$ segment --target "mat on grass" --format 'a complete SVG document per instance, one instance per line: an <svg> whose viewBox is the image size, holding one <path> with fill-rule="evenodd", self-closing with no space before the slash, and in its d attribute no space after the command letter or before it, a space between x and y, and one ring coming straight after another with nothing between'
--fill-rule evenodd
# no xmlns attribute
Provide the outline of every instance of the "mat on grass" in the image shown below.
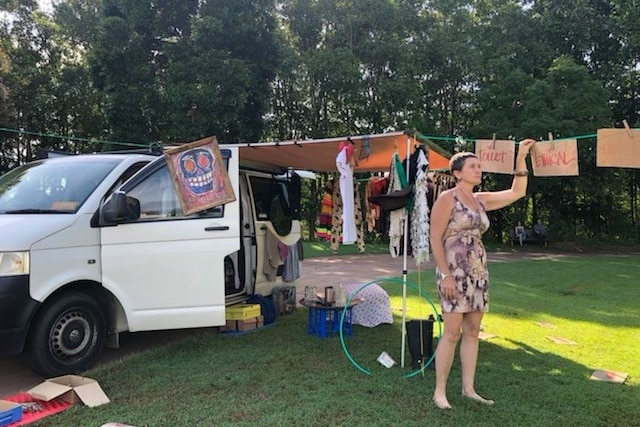
<svg viewBox="0 0 640 427"><path fill-rule="evenodd" d="M562 337L550 336L546 336L546 338L557 344L570 345L576 345L577 343L569 339Z"/></svg>
<svg viewBox="0 0 640 427"><path fill-rule="evenodd" d="M624 383L628 375L627 373L619 372L615 371L601 370L596 370L591 375L590 379L594 380L610 382L615 383Z"/></svg>
<svg viewBox="0 0 640 427"><path fill-rule="evenodd" d="M479 334L478 338L481 340L487 340L496 337L496 335L482 331L480 331Z"/></svg>
<svg viewBox="0 0 640 427"><path fill-rule="evenodd" d="M555 325L551 323L547 322L539 321L540 322L535 322L536 325L543 328L551 329L555 329Z"/></svg>
<svg viewBox="0 0 640 427"><path fill-rule="evenodd" d="M10 424L6 427L15 427L25 425L51 415L61 412L71 406L71 403L65 402L59 399L55 399L48 402L35 399L26 393L18 393L1 399L22 404L22 416L20 420Z"/></svg>

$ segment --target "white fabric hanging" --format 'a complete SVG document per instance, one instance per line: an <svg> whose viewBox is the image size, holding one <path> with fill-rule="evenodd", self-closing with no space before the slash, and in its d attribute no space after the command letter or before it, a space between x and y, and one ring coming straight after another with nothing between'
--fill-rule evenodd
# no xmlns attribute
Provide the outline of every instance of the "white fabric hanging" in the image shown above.
<svg viewBox="0 0 640 427"><path fill-rule="evenodd" d="M425 169L428 165L428 161L424 152L421 148L418 152L416 178L413 190L414 192L414 201L411 218L411 235L412 253L418 267L424 262L429 261L429 209L427 200L428 194L428 184L427 173Z"/></svg>
<svg viewBox="0 0 640 427"><path fill-rule="evenodd" d="M389 248L391 256L394 258L398 257L400 253L404 228L405 208L389 211L389 229L388 233L389 237ZM399 176L398 165L401 165L397 153L394 153L391 163L390 178L387 194L402 189L402 184Z"/></svg>
<svg viewBox="0 0 640 427"><path fill-rule="evenodd" d="M354 244L357 238L357 232L355 222L354 191L353 172L351 168L347 154L347 147L344 147L338 154L336 160L336 165L340 175L340 189L343 207L342 214L342 244Z"/></svg>

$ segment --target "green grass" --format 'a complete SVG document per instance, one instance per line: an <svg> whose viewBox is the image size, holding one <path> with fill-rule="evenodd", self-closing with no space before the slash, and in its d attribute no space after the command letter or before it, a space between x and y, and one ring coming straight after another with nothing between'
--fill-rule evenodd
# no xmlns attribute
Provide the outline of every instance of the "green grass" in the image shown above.
<svg viewBox="0 0 640 427"><path fill-rule="evenodd" d="M400 310L402 306L402 285L394 281L379 281L389 293L396 323L370 328L355 326L353 335L344 341L353 360L371 373L367 375L351 364L342 350L338 337L320 339L306 335L306 309L300 307L294 314L280 317L274 325L238 337L218 333L213 328L153 350L129 356L85 373L99 381L112 403L94 408L77 405L32 425L37 426L97 426L113 420L138 426L530 426L640 426L637 407L640 400L640 282L640 255L569 256L553 258L490 263L491 285L491 310L483 320L484 331L496 336L481 343L476 384L478 392L497 401L494 407L484 406L460 397L460 370L457 355L449 382L449 400L455 408L451 411L437 410L430 400L435 380L432 370L406 379L410 369L397 366L387 370L374 360L383 349L399 362L401 358ZM406 298L409 317L424 317L432 312L431 306L409 285ZM618 370L630 374L624 385L589 380L594 369ZM407 277L428 298L434 298L432 269ZM557 336L576 341L576 345L556 345L546 336ZM556 329L541 328L534 322L550 322Z"/></svg>

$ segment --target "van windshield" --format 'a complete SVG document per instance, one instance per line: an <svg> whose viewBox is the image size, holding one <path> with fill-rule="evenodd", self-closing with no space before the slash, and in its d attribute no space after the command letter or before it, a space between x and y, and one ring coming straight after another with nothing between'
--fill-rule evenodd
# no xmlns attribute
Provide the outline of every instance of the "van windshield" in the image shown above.
<svg viewBox="0 0 640 427"><path fill-rule="evenodd" d="M5 214L71 213L75 213L103 180L117 165L122 159L96 159L76 161L58 158L31 162L14 169L0 177L0 213Z"/></svg>

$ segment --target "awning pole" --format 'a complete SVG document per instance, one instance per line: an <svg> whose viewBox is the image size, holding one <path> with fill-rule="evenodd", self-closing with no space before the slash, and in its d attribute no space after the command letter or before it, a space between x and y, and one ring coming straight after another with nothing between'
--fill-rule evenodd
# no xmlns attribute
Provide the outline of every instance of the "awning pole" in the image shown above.
<svg viewBox="0 0 640 427"><path fill-rule="evenodd" d="M403 251L403 275L402 298L402 336L401 359L401 367L404 368L405 364L406 321L406 299L407 277L407 259L408 239L409 225L408 227L409 217L409 202L405 208L404 228ZM410 138L407 134L406 145L406 169L407 185L409 185L410 177Z"/></svg>

